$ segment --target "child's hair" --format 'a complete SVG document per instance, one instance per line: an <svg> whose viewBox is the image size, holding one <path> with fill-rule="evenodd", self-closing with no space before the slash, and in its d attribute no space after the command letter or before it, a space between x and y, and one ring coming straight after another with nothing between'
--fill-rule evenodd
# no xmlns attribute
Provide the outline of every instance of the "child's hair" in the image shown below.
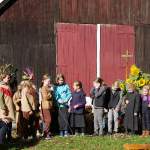
<svg viewBox="0 0 150 150"><path fill-rule="evenodd" d="M127 85L127 89L131 88L131 89L135 90L135 84L131 83L128 83Z"/></svg>
<svg viewBox="0 0 150 150"><path fill-rule="evenodd" d="M44 74L42 78L42 82L43 81L47 79L50 79L50 76L48 74Z"/></svg>
<svg viewBox="0 0 150 150"><path fill-rule="evenodd" d="M81 89L82 89L82 85L81 81L75 81L74 84L80 88Z"/></svg>
<svg viewBox="0 0 150 150"><path fill-rule="evenodd" d="M142 89L150 90L150 87L147 85L145 85L145 87L144 85Z"/></svg>
<svg viewBox="0 0 150 150"><path fill-rule="evenodd" d="M92 82L99 83L100 83L101 86L103 83L103 79L99 77L98 77Z"/></svg>
<svg viewBox="0 0 150 150"><path fill-rule="evenodd" d="M113 88L116 83L119 87L119 81L117 81L119 80L115 81L112 85Z"/></svg>
<svg viewBox="0 0 150 150"><path fill-rule="evenodd" d="M63 74L57 74L56 79L56 84L58 84L58 81L61 77L64 81L65 83L65 78Z"/></svg>
<svg viewBox="0 0 150 150"><path fill-rule="evenodd" d="M0 77L0 81L2 81L6 76L10 76L10 74L3 73L5 74L1 74Z"/></svg>
<svg viewBox="0 0 150 150"><path fill-rule="evenodd" d="M41 86L39 87L42 87L44 82L44 80L49 79L50 79L50 76L48 74L44 74L42 78Z"/></svg>
<svg viewBox="0 0 150 150"><path fill-rule="evenodd" d="M28 87L29 88L32 86L30 81L26 80L24 82L23 80L20 84L22 88Z"/></svg>

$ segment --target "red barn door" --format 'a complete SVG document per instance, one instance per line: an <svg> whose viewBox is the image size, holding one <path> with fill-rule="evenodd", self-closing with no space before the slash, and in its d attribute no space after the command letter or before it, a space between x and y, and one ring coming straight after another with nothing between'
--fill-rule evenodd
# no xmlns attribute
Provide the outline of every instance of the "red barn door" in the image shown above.
<svg viewBox="0 0 150 150"><path fill-rule="evenodd" d="M134 53L135 47L135 38L134 29L132 26L120 25L100 25L100 30L97 29L96 25L71 24L65 24L59 23L56 25L57 33L57 73L62 73L65 75L66 79L70 86L72 86L73 81L78 80L82 81L85 90L88 94L90 89L92 85L92 81L96 78L96 74L101 76L108 85L111 85L115 80L120 79L125 79L126 69L126 59L121 56L125 54L127 50L132 57L128 59L128 67L135 63ZM99 46L97 45L99 41Z"/></svg>
<svg viewBox="0 0 150 150"><path fill-rule="evenodd" d="M92 85L92 81L95 79L96 75L96 25L87 25L79 24L81 25L75 24L65 24L59 23L56 25L57 35L57 73L61 73L64 74L67 82L72 88L72 84L75 80L79 80L82 81L84 90L88 94L90 89Z"/></svg>
<svg viewBox="0 0 150 150"><path fill-rule="evenodd" d="M127 50L132 57L128 58L128 67L135 63L134 50L135 52L135 38L134 29L132 26L120 25L101 25L100 28L100 74L107 84L111 85L115 80L120 79L125 79L126 71L126 59L121 56L125 54L126 54Z"/></svg>

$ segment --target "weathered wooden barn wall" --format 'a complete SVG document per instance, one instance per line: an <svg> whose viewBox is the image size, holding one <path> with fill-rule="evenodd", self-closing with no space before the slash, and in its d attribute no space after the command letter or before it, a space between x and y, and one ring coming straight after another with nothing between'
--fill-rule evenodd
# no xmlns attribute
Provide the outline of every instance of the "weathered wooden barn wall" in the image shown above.
<svg viewBox="0 0 150 150"><path fill-rule="evenodd" d="M144 71L149 72L150 72L150 25L144 25L140 26L136 26L135 28L136 32L136 42L135 40L136 44L136 61L137 65L141 67Z"/></svg>
<svg viewBox="0 0 150 150"><path fill-rule="evenodd" d="M28 66L34 69L35 75L37 79L35 83L39 85L41 78L42 73L50 73L53 77L55 74L55 58L54 27L54 19L53 15L54 9L52 1L48 0L17 0L13 5L3 12L3 13L0 17L0 63L12 63L19 68L19 72L18 76L21 77L21 70Z"/></svg>
<svg viewBox="0 0 150 150"><path fill-rule="evenodd" d="M59 4L58 10L56 15L55 13L55 19L59 22L83 23L106 24L122 24L133 25L135 26L136 46L136 51L135 55L136 59L136 64L140 67L146 72L150 72L150 60L149 62L150 56L150 46L149 42L150 32L150 26L147 25L150 24L150 0L59 0L58 6Z"/></svg>
<svg viewBox="0 0 150 150"><path fill-rule="evenodd" d="M148 0L59 0L59 7L58 11L59 11L57 18L60 21L66 22L87 23L96 23L113 24L111 23L118 24L134 24L132 25L139 24L149 24L150 22L150 1Z"/></svg>
<svg viewBox="0 0 150 150"><path fill-rule="evenodd" d="M55 23L60 22L72 23L105 24L127 24L135 26L136 36L136 62L140 67L144 67L144 70L150 72L150 61L147 60L150 58L149 47L149 40L148 40L150 33L148 24L150 24L150 0L12 0L15 2L10 6L5 8L1 14L0 12L0 63L12 63L17 66L20 70L28 66L34 67L35 75L39 79L35 82L39 84L39 80L41 79L41 74L48 72L53 76L55 75L56 67L56 62L55 33Z"/></svg>

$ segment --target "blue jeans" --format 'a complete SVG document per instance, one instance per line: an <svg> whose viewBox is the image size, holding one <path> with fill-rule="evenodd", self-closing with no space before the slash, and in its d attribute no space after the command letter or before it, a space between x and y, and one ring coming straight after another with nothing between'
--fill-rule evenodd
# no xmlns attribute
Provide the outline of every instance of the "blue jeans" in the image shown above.
<svg viewBox="0 0 150 150"><path fill-rule="evenodd" d="M7 124L2 121L0 121L0 144L3 144L3 140L5 139L6 135L8 129Z"/></svg>
<svg viewBox="0 0 150 150"><path fill-rule="evenodd" d="M6 136L7 134L7 140L11 140L12 136L11 137L12 126L12 122L11 122L7 124L7 131Z"/></svg>

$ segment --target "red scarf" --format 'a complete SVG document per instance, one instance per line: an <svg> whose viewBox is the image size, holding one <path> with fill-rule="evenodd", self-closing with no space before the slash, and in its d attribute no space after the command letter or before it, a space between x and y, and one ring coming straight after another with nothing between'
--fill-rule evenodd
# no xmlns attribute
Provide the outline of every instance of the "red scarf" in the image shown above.
<svg viewBox="0 0 150 150"><path fill-rule="evenodd" d="M2 87L0 87L0 91L2 94L3 92L5 96L7 96L12 97L13 95L10 89L8 88L9 89Z"/></svg>

